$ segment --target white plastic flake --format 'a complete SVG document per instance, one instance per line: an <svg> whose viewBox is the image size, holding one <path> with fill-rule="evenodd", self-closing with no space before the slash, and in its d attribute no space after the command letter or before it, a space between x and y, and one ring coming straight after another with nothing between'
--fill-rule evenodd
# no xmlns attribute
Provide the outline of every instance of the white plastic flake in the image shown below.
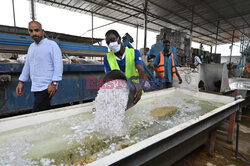
<svg viewBox="0 0 250 166"><path fill-rule="evenodd" d="M125 129L123 125L123 121L125 116L125 110L127 105L128 99L129 90L128 90L126 81L122 80L113 80L103 85L98 92L96 99L95 97L94 105L96 109L94 121L97 131L110 136L119 136L123 135L126 130Z"/></svg>

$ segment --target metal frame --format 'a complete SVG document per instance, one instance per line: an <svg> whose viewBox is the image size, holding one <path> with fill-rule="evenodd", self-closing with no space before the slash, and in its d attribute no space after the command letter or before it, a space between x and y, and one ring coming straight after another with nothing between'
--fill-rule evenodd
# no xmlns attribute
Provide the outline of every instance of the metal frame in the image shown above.
<svg viewBox="0 0 250 166"><path fill-rule="evenodd" d="M234 35L234 41L236 42L240 40L240 34L235 32L233 36L233 30L244 34L249 37L250 35L249 23L245 17L250 14L247 9L246 9L240 13L233 4L233 1L223 0L218 1L218 3L226 2L230 8L232 8L236 15L231 15L229 16L221 13L219 8L218 9L210 4L214 2L191 0L185 3L179 0L175 0L167 2L161 0L151 1L153 0L148 0L149 6L147 12L142 5L143 2L138 0L131 1L119 0L107 0L102 2L91 0L69 0L67 1L63 0L59 1L53 0L31 0L32 20L35 20L34 2L37 2L78 12L85 13L108 19L115 22L120 22L137 28L145 28L145 17L147 17L147 29L158 33L160 29L166 27L177 31L187 30L191 31L193 35L193 41L209 45L213 45L227 43L231 43L231 39ZM213 17L213 19L208 18L207 15L204 15L200 12L194 9L194 5L198 6L203 9L208 11L206 14L211 17L215 15L217 18ZM175 10L170 9L170 7L161 7L165 5L159 5L160 4L167 3L178 8ZM216 19L216 21L221 20L225 23L218 28L214 20ZM241 6L249 6L249 1L242 1ZM235 23L231 23L230 19L241 18ZM186 16L185 12L192 12L192 19L188 16ZM246 25L246 32L242 32L241 25ZM158 9L163 10L169 14L167 15L162 12L158 12ZM193 20L195 14L200 21ZM214 37L215 31L216 30L217 37ZM233 28L225 27L226 24ZM184 20L184 24L178 23ZM217 28L212 30L211 26ZM92 31L96 28L92 27ZM173 22L172 16L175 20Z"/></svg>
<svg viewBox="0 0 250 166"><path fill-rule="evenodd" d="M239 17L246 23L249 28L250 26L249 24L245 19L237 10L232 4L230 0L226 0L227 3L231 6L234 11L238 16Z"/></svg>
<svg viewBox="0 0 250 166"><path fill-rule="evenodd" d="M241 100L234 101L230 103L216 109L196 119L191 120L165 131L124 149L89 164L89 166L100 165L120 165L118 166L127 165L153 165L153 163L157 165L170 165L196 148L204 142L204 137L208 137L208 135L213 128L220 122L234 113L240 110L241 104L244 100L240 99ZM155 162L155 160L163 155L164 153L165 163L160 162L160 163ZM183 148L183 146L187 148L187 142L193 142L195 145L189 145L189 149ZM170 153L177 150L176 149L181 148L181 152L175 153ZM202 92L198 92L201 96L202 96ZM193 139L197 137L201 139ZM212 93L208 95L213 95ZM202 137L199 136L202 135Z"/></svg>
<svg viewBox="0 0 250 166"><path fill-rule="evenodd" d="M16 25L15 12L15 5L14 1L16 0L12 0L12 4L13 12L13 18L15 30L16 33L17 29L16 31Z"/></svg>
<svg viewBox="0 0 250 166"><path fill-rule="evenodd" d="M156 95L167 95L175 91L181 91L186 94L191 94L204 100L221 102L226 104L222 106L194 119L187 121L144 140L107 156L89 164L90 165L137 165L146 164L157 157L166 154L172 157L167 157L167 163L159 163L162 165L170 165L184 155L204 142L211 130L220 122L239 110L244 99L239 99L235 101L233 97L222 96L218 95L199 92L194 93L188 90L171 88L172 89L158 91ZM43 123L57 119L65 118L82 113L91 111L91 102L86 104L83 104L66 108L62 108L41 112L4 119L0 121L0 132L5 132L26 126L35 125L38 123ZM154 92L150 92L142 96L142 100L155 97L156 93ZM184 146L189 145L189 149L184 148L178 153L171 153L177 149Z"/></svg>
<svg viewBox="0 0 250 166"><path fill-rule="evenodd" d="M211 21L210 21L198 13L193 10L195 9L191 9L183 3L177 0L174 0L176 3L182 6L187 9L193 13L198 16L205 21L206 21L207 24L212 24L212 25L217 27L215 23ZM221 28L219 28L219 29L228 34L231 35L230 33L225 30ZM214 34L213 32L211 35ZM199 25L202 26L204 25Z"/></svg>
<svg viewBox="0 0 250 166"><path fill-rule="evenodd" d="M35 6L34 1L35 0L31 0L31 18L34 22L35 18L36 20L35 15L35 9L34 4Z"/></svg>

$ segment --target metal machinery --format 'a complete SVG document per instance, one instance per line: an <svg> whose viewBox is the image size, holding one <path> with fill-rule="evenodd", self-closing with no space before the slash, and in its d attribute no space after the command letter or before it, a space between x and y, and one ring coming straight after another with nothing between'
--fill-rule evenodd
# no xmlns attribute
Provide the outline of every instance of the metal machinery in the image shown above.
<svg viewBox="0 0 250 166"><path fill-rule="evenodd" d="M243 99L236 100L232 97L218 95L192 91L181 89L172 88L170 89L157 91L144 94L138 104L126 111L127 121L133 121L129 126L135 129L135 137L142 137L143 139L137 142L132 141L132 136L110 138L102 137L81 137L85 134L90 135L95 133L88 126L86 122L93 123L93 118L94 114L92 111L93 103L89 103L66 107L47 111L14 117L0 120L0 150L5 152L0 157L0 163L9 164L19 162L18 164L34 162L38 165L45 161L58 165L62 162L74 165L82 164L97 165L139 165L143 164L148 165L170 165L201 145L208 140L210 132L223 120L232 114L240 110ZM180 114L186 110L178 111L170 117L164 118L160 120L146 120L148 115L145 111L153 109L157 106L156 102L165 103L169 102L170 105L177 104L176 106L181 109L179 105L183 100L185 105L191 109L187 114ZM110 149L114 144L123 148L117 149ZM195 107L199 105L204 112L197 111ZM89 156L84 153L89 147L91 149ZM125 139L130 138L126 141L119 141L119 139ZM141 124L147 124L144 128ZM159 127L163 129L158 131ZM23 151L19 151L20 147Z"/></svg>
<svg viewBox="0 0 250 166"><path fill-rule="evenodd" d="M241 47L240 45L241 56L240 60L235 70L235 76L237 77L241 77L250 78L250 41L248 37L242 34L241 39Z"/></svg>
<svg viewBox="0 0 250 166"><path fill-rule="evenodd" d="M226 64L202 64L200 67L200 81L202 81L204 83L203 87L200 82L200 88L207 91L220 92L226 92L230 90L229 86L228 77L228 72Z"/></svg>
<svg viewBox="0 0 250 166"><path fill-rule="evenodd" d="M98 88L96 88L97 83L97 79L102 77L104 74L104 66L100 63L87 63L87 60L85 64L64 64L64 69L63 80L59 84L58 91L52 100L52 106L54 106L68 103L88 101L93 100L97 93ZM19 76L23 68L23 64L14 63L6 62L0 62L0 117L18 113L24 110L32 109L33 103L33 95L30 91L30 83L26 83L24 89L25 94L21 97L17 97L15 93L15 89L17 85ZM71 56L99 57L103 57L108 50L107 47L68 42L56 40L58 44L62 51L63 55ZM26 54L28 46L34 41L29 37L30 36L5 33L0 33L0 50L1 52L17 54ZM85 38L81 38L84 43L92 43L90 38L88 42ZM65 38L69 37L74 38L71 36L65 34ZM62 38L64 34L60 34L61 38ZM79 38L78 36L77 41L81 41ZM102 41L99 38L98 41Z"/></svg>

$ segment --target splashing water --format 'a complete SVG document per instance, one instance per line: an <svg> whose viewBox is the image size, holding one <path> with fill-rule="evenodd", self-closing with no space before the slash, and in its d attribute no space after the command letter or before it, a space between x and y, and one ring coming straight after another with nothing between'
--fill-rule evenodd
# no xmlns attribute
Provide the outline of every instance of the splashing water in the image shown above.
<svg viewBox="0 0 250 166"><path fill-rule="evenodd" d="M94 102L94 106L96 109L94 121L95 126L97 131L98 131L103 134L105 134L109 136L123 136L126 131L125 127L124 129L123 121L125 117L125 110L127 105L128 99L129 89L128 89L126 81L118 79L105 83L99 90Z"/></svg>

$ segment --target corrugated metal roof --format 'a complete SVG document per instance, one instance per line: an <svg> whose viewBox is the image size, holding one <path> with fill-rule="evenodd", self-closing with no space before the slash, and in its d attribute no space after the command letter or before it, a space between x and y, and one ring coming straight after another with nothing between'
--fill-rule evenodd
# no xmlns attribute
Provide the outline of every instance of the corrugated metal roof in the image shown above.
<svg viewBox="0 0 250 166"><path fill-rule="evenodd" d="M159 31L161 28L165 27L180 31L186 30L190 31L192 19L193 17L193 27L192 40L198 42L209 45L215 45L216 39L217 25L219 25L218 34L218 44L230 43L232 39L233 30L235 30L235 36L234 41L238 42L242 33L250 37L250 0L148 0L148 8L147 12L148 18L148 29L154 31ZM36 0L37 2L46 4L52 6L66 9L87 14L91 14L93 12L94 16L103 18L114 21L119 20L120 23L136 27L137 25L142 28L144 25L144 8L145 0Z"/></svg>

